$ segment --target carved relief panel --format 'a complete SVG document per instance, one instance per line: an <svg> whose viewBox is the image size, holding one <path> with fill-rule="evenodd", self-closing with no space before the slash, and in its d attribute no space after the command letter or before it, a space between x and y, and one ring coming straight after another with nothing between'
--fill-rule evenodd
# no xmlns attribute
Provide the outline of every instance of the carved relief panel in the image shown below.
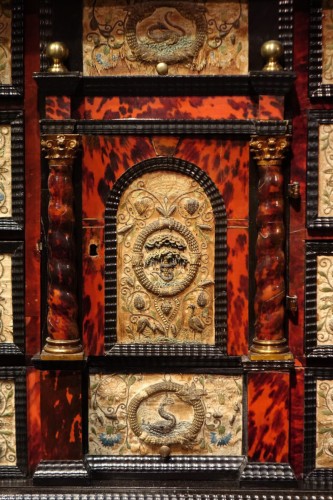
<svg viewBox="0 0 333 500"><path fill-rule="evenodd" d="M103 374L94 374L90 376L89 433L89 455L142 455L163 453L162 447L168 447L171 453L177 455L209 455L214 456L225 455L240 456L242 452L242 392L242 377L237 375L147 374L118 374L109 375Z"/></svg>
<svg viewBox="0 0 333 500"><path fill-rule="evenodd" d="M117 335L119 343L146 342L189 342L213 344L215 340L214 323L214 276L215 222L211 204L202 187L194 179L176 172L157 172L145 174L128 187L121 198L117 218L117 267L118 271L117 288L119 292L117 296Z"/></svg>
<svg viewBox="0 0 333 500"><path fill-rule="evenodd" d="M248 5L246 0L205 2L200 3L168 1L164 2L149 1L129 2L110 0L105 1L85 0L83 12L83 73L88 76L99 76L117 74L154 74L162 69L159 64L164 63L168 67L161 70L172 74L246 74L248 70Z"/></svg>

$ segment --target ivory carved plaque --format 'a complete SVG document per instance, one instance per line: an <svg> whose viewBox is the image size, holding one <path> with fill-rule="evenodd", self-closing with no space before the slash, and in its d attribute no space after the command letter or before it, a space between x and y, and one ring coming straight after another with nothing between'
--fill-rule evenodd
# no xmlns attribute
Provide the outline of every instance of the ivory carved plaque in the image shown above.
<svg viewBox="0 0 333 500"><path fill-rule="evenodd" d="M215 220L210 200L199 184L192 178L179 173L168 171L157 171L142 175L127 188L121 197L117 215L117 343L190 343L213 344L215 340L214 317L214 286Z"/></svg>
<svg viewBox="0 0 333 500"><path fill-rule="evenodd" d="M333 256L327 255L317 256L317 345L333 345L333 274Z"/></svg>
<svg viewBox="0 0 333 500"><path fill-rule="evenodd" d="M333 380L317 380L317 403L316 420L317 424L316 433L316 468L333 468Z"/></svg>
<svg viewBox="0 0 333 500"><path fill-rule="evenodd" d="M214 2L163 1L85 0L83 11L83 75L92 76L139 74L157 74L155 66L159 63L167 63L169 74L246 74L248 70L248 5L246 0L218 0Z"/></svg>
<svg viewBox="0 0 333 500"><path fill-rule="evenodd" d="M155 374L114 374L110 375L94 374L90 378L89 431L89 453L93 455L138 455L157 454L161 445L170 447L172 454L211 455L229 455L238 456L242 454L242 376L175 374L169 375Z"/></svg>
<svg viewBox="0 0 333 500"><path fill-rule="evenodd" d="M4 380L0 380L0 466L15 465L17 461L16 450L16 437L15 414L15 384L13 380Z"/></svg>

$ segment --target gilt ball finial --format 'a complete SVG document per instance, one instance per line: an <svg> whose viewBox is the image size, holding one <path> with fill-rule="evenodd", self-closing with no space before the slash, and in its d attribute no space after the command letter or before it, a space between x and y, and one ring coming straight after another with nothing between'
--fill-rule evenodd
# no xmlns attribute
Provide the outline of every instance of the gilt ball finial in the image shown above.
<svg viewBox="0 0 333 500"><path fill-rule="evenodd" d="M51 64L47 71L51 73L64 73L69 72L63 62L68 58L69 52L67 46L62 42L55 41L47 45L46 50L46 56L51 60Z"/></svg>
<svg viewBox="0 0 333 500"><path fill-rule="evenodd" d="M275 40L269 40L264 43L261 48L261 53L262 57L266 60L266 64L263 68L263 71L281 71L284 69L279 62L283 54L283 46L279 41Z"/></svg>

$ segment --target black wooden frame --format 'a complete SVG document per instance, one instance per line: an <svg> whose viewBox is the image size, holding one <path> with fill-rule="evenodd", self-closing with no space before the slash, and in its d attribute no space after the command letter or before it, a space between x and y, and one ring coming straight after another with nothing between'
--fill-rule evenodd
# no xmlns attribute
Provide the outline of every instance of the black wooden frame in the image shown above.
<svg viewBox="0 0 333 500"><path fill-rule="evenodd" d="M123 174L111 190L106 204L105 219L105 344L106 355L141 356L151 355L184 356L191 356L227 355L227 254L227 215L223 199L215 185L208 175L194 164L177 158L167 157L158 157L149 159L137 164ZM215 342L213 346L204 344L142 344L138 343L132 344L117 344L116 326L117 322L117 256L115 250L117 243L117 232L116 228L117 212L121 196L128 186L143 174L157 171L176 171L184 174L198 182L205 192L211 202L215 218L215 333Z"/></svg>
<svg viewBox="0 0 333 500"><path fill-rule="evenodd" d="M321 368L319 369L307 369L305 376L305 422L304 457L305 486L314 490L325 489L332 489L333 483L333 469L321 468L315 468L316 452L316 397L317 393L316 388L317 380L333 379L333 370L328 368Z"/></svg>
<svg viewBox="0 0 333 500"><path fill-rule="evenodd" d="M322 50L322 4L321 0L311 0L310 19L309 55L309 78L308 85L309 97L315 100L320 100L332 97L333 95L333 84L322 84L322 67L323 63Z"/></svg>
<svg viewBox="0 0 333 500"><path fill-rule="evenodd" d="M12 466L0 466L0 477L4 478L19 477L25 477L27 470L27 443L26 420L26 369L21 367L0 367L0 379L7 379L14 380L15 386L15 409L16 431L16 448L17 464Z"/></svg>
<svg viewBox="0 0 333 500"><path fill-rule="evenodd" d="M24 245L22 242L14 241L0 241L0 255L5 253L12 255L12 296L13 318L13 331L14 343L0 343L0 355L6 355L10 356L11 362L15 362L11 355L18 356L23 356L25 349L25 340L24 301Z"/></svg>
<svg viewBox="0 0 333 500"><path fill-rule="evenodd" d="M12 42L11 48L12 66L12 84L0 84L0 97L23 97L24 66L23 55L23 35L24 31L23 24L24 23L23 16L24 3L23 0L12 0L12 36L11 34Z"/></svg>
<svg viewBox="0 0 333 500"><path fill-rule="evenodd" d="M317 255L333 255L333 241L322 241L316 242L312 241L310 242L306 242L306 259L305 298L305 352L311 361L316 361L322 365L331 364L333 356L333 341L331 345L317 345Z"/></svg>
<svg viewBox="0 0 333 500"><path fill-rule="evenodd" d="M23 230L24 224L24 139L23 116L23 111L0 111L0 125L7 125L11 127L11 168L12 184L11 189L12 213L12 217L0 217L0 238L9 237L13 231L19 232Z"/></svg>
<svg viewBox="0 0 333 500"><path fill-rule="evenodd" d="M333 111L317 110L312 110L308 112L308 140L307 163L307 227L310 229L329 229L333 228L333 217L323 217L318 215L318 206L319 192L318 188L319 172L319 125L333 124Z"/></svg>

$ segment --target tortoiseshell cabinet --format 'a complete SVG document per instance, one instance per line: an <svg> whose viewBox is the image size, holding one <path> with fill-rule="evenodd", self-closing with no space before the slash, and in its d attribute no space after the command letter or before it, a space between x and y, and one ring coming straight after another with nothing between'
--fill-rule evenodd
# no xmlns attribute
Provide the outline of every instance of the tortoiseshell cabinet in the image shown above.
<svg viewBox="0 0 333 500"><path fill-rule="evenodd" d="M179 0L0 0L0 466L1 496L19 499L108 498L233 498L329 499L333 483L333 152L333 0Z"/></svg>

